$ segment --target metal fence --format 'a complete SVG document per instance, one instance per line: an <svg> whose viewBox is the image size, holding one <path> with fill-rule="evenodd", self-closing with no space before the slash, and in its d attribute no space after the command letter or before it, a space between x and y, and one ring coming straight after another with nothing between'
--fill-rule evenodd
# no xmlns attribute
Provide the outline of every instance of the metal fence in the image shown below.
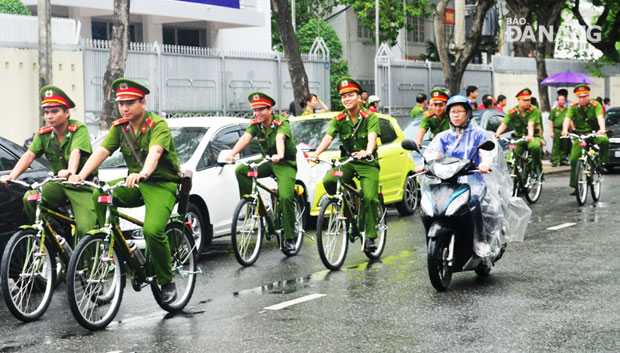
<svg viewBox="0 0 620 353"><path fill-rule="evenodd" d="M250 112L247 97L252 91L260 90L272 96L277 101L276 110L288 109L289 103L294 99L292 86L287 63L281 52L258 52L222 51L217 49L137 43L131 43L128 54L125 75L145 84L152 92L147 98L147 109L168 117L207 115L222 115L245 116ZM109 41L84 40L83 48L84 56L85 106L87 124L94 126L97 122L97 116L102 106L102 82L109 54ZM330 88L329 54L320 46L311 53L301 54L309 81L310 91L324 97L329 96Z"/></svg>
<svg viewBox="0 0 620 353"><path fill-rule="evenodd" d="M12 47L31 48L36 48L38 44L38 18L35 16L31 16L7 14L0 14L0 45ZM79 43L80 22L73 19L61 18L52 17L51 22L52 43L54 47L75 46Z"/></svg>

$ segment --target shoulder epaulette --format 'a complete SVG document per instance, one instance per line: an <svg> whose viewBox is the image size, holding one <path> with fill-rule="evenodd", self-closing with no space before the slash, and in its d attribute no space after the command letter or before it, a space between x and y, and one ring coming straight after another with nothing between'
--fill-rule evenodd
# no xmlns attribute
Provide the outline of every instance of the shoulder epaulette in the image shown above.
<svg viewBox="0 0 620 353"><path fill-rule="evenodd" d="M572 103L571 102L571 106L575 106L578 105L578 101L576 101Z"/></svg>
<svg viewBox="0 0 620 353"><path fill-rule="evenodd" d="M593 100L592 101L591 99L590 104L595 107L599 104L597 101Z"/></svg>
<svg viewBox="0 0 620 353"><path fill-rule="evenodd" d="M73 124L68 126L68 131L73 132L77 131L79 127L79 125L75 124Z"/></svg>
<svg viewBox="0 0 620 353"><path fill-rule="evenodd" d="M426 111L428 112L424 115L427 117L431 117L435 115L436 113L433 111Z"/></svg>
<svg viewBox="0 0 620 353"><path fill-rule="evenodd" d="M518 110L518 108L515 108L511 110L510 109L509 114L515 114Z"/></svg>
<svg viewBox="0 0 620 353"><path fill-rule="evenodd" d="M530 111L534 111L536 109L532 106L530 106L529 109Z"/></svg>
<svg viewBox="0 0 620 353"><path fill-rule="evenodd" d="M345 119L347 115L346 113L342 113L338 115L335 118L336 121L339 121L344 119L344 117Z"/></svg>
<svg viewBox="0 0 620 353"><path fill-rule="evenodd" d="M364 110L360 110L360 115L365 118L368 119L370 117L371 113L367 112L369 111Z"/></svg>
<svg viewBox="0 0 620 353"><path fill-rule="evenodd" d="M47 127L43 127L38 130L38 135L41 135L49 132L53 130L53 127L49 126L45 126Z"/></svg>
<svg viewBox="0 0 620 353"><path fill-rule="evenodd" d="M280 120L276 119L274 120L273 121L274 125L279 126L281 126L283 122Z"/></svg>
<svg viewBox="0 0 620 353"><path fill-rule="evenodd" d="M145 122L145 123L149 128L153 128L154 124L154 121L149 118L147 118Z"/></svg>
<svg viewBox="0 0 620 353"><path fill-rule="evenodd" d="M256 119L255 119L251 121L250 124L251 125L255 125L261 123Z"/></svg>
<svg viewBox="0 0 620 353"><path fill-rule="evenodd" d="M128 122L128 119L126 118L122 118L124 119L120 119L113 121L112 125L115 126Z"/></svg>

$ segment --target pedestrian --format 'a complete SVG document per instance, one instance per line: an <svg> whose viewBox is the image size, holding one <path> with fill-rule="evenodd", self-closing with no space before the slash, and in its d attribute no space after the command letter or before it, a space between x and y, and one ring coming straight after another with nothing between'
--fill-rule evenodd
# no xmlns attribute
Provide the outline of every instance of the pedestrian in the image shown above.
<svg viewBox="0 0 620 353"><path fill-rule="evenodd" d="M61 178L67 178L76 173L86 162L92 151L89 134L86 126L81 122L70 118L70 110L75 107L74 103L64 91L53 85L43 86L40 92L41 106L44 111L44 118L48 125L39 129L28 150L24 153L8 175L1 176L3 181L17 179L31 164L35 158L45 155L51 166L53 174ZM41 196L43 205L56 211L70 202L75 216L77 236L81 237L95 227L96 221L93 199L93 189L86 187L80 188L58 182L50 182L43 187ZM35 220L36 202L28 201L28 196L39 191L33 190L26 192L23 198L24 208L31 223ZM97 174L98 170L94 169L84 177L91 181Z"/></svg>
<svg viewBox="0 0 620 353"><path fill-rule="evenodd" d="M419 93L416 97L416 104L412 109L410 114L411 118L412 119L413 119L424 112L427 102L427 97L425 93Z"/></svg>
<svg viewBox="0 0 620 353"><path fill-rule="evenodd" d="M567 165L571 146L569 139L562 139L561 136L562 128L565 116L568 109L566 105L566 97L562 95L557 95L557 106L552 109L549 115L550 129L550 136L553 140L552 153L552 167L555 167L559 165Z"/></svg>
<svg viewBox="0 0 620 353"><path fill-rule="evenodd" d="M468 86L466 89L466 94L467 98L470 103L472 110L477 110L478 106L476 101L478 94L478 88L479 87L471 85L473 86Z"/></svg>
<svg viewBox="0 0 620 353"><path fill-rule="evenodd" d="M324 104L316 94L309 93L301 100L300 104L304 110L303 115L310 115L315 113L328 112L329 108ZM320 104L321 108L317 112L317 108Z"/></svg>
<svg viewBox="0 0 620 353"><path fill-rule="evenodd" d="M361 98L361 103L364 108L368 109L368 100L367 102L368 97L368 93L366 90L362 90L361 93L360 100Z"/></svg>
<svg viewBox="0 0 620 353"><path fill-rule="evenodd" d="M478 104L477 110L482 110L487 109L485 103L486 101L487 103L490 98L490 100L491 103L487 104L490 106L492 103L492 96L489 94L484 94L482 97L482 102L479 106Z"/></svg>
<svg viewBox="0 0 620 353"><path fill-rule="evenodd" d="M442 89L434 89L430 91L431 101L433 108L428 111L422 119L415 142L419 146L421 146L423 138L427 130L430 129L434 137L441 132L450 128L448 116L446 118L446 103L448 99L448 94Z"/></svg>
<svg viewBox="0 0 620 353"><path fill-rule="evenodd" d="M376 114L369 111L361 105L360 93L361 85L351 77L343 77L338 82L338 89L344 109L341 113L332 118L325 136L311 157L316 160L322 152L327 149L338 134L341 143L342 159L354 155L356 160L342 167L344 175L342 180L346 183L352 183L354 175L357 174L363 195L363 205L365 212L363 216L365 221L364 228L359 231L365 231L365 237L364 252L373 252L376 248L378 211L379 175L380 167L377 156L377 139L380 135L379 120ZM338 178L332 174L333 169L328 171L323 180L323 185L326 191L333 196L336 192ZM374 157L370 161L366 157Z"/></svg>
<svg viewBox="0 0 620 353"><path fill-rule="evenodd" d="M564 120L562 132L562 136L567 136L569 127L574 126L574 132L577 134L587 134L593 131L597 131L597 136L593 141L599 148L599 159L601 171L605 171L605 165L608 161L609 140L606 134L606 128L602 104L590 98L590 87L586 85L577 85L574 90L578 100L569 107ZM578 143L573 143L570 156L571 172L569 186L575 188L571 195L576 195L575 168L580 157L583 149Z"/></svg>
<svg viewBox="0 0 620 353"><path fill-rule="evenodd" d="M380 101L380 99L379 97L375 95L371 95L368 99L369 106L368 110L374 113L377 113Z"/></svg>
<svg viewBox="0 0 620 353"><path fill-rule="evenodd" d="M90 157L78 175L71 176L72 181L82 181L109 156L115 151L120 148L128 169L129 176L111 181L107 184L114 185L125 180L127 187L115 189L113 195L114 205L121 207L136 207L145 206L145 211L143 232L148 252L152 261L152 270L157 282L161 287L161 299L163 304L171 304L176 298L176 287L171 266L171 256L169 244L165 229L176 201L177 186L180 181L179 173L180 168L175 145L169 127L164 119L146 110L146 95L150 93L147 87L127 78L119 78L112 82L112 88L116 93L116 99L122 118L114 121L107 135L101 144ZM96 211L100 224L104 224L106 205L97 202ZM94 197L100 196L98 189ZM139 188L134 187L139 183Z"/></svg>
<svg viewBox="0 0 620 353"><path fill-rule="evenodd" d="M289 122L286 118L273 114L273 107L277 104L275 100L265 93L257 91L250 94L248 98L254 118L244 133L234 146L227 160L231 162L238 153L248 146L254 137L258 140L259 147L263 156L253 162L257 163L261 161L268 155L272 162L261 165L258 170L258 178L276 176L279 200L282 206L284 240L282 251L287 253L295 250L294 240L295 236L295 194L294 190L297 170L296 155L296 147L292 135ZM252 179L247 175L251 170L248 166L241 164L234 170L238 184L240 197L250 194L252 187Z"/></svg>
<svg viewBox="0 0 620 353"><path fill-rule="evenodd" d="M507 97L501 94L497 97L496 109L500 111L504 112L504 108L506 107L507 103Z"/></svg>
<svg viewBox="0 0 620 353"><path fill-rule="evenodd" d="M536 97L531 97L531 105L537 107L537 108L539 107L538 102Z"/></svg>
<svg viewBox="0 0 620 353"><path fill-rule="evenodd" d="M566 99L565 107L569 107L572 105L572 101L568 99L568 90L563 88L562 89L558 89L556 92L558 96L563 95ZM553 107L556 107L558 103L557 100L554 103Z"/></svg>
<svg viewBox="0 0 620 353"><path fill-rule="evenodd" d="M610 104L610 99L611 98L607 97L603 99L604 107L606 111L607 111L612 108Z"/></svg>

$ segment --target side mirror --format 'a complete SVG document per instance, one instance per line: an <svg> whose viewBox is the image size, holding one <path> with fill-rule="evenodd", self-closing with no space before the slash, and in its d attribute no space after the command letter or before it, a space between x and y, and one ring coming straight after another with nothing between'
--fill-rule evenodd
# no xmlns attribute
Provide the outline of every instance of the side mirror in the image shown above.
<svg viewBox="0 0 620 353"><path fill-rule="evenodd" d="M407 139L406 139L401 142L402 149L403 148L407 150L415 151L421 154L421 153L418 147L413 140Z"/></svg>
<svg viewBox="0 0 620 353"><path fill-rule="evenodd" d="M217 165L219 166L223 166L231 163L226 160L231 154L233 150L227 149L220 151L220 152L217 159ZM239 159L239 155L238 154L234 157L234 161L238 160Z"/></svg>
<svg viewBox="0 0 620 353"><path fill-rule="evenodd" d="M484 150L489 151L493 150L495 148L495 144L493 141L487 140L480 144L477 148L480 149Z"/></svg>

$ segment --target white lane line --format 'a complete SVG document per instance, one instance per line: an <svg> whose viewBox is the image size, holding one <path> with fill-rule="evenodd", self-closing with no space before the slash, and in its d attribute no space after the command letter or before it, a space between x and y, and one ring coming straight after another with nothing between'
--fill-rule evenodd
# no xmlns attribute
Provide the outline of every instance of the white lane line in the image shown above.
<svg viewBox="0 0 620 353"><path fill-rule="evenodd" d="M264 310L280 310L289 306L290 306L311 300L326 296L326 294L311 294L293 300L287 301L274 305L267 307L264 308Z"/></svg>
<svg viewBox="0 0 620 353"><path fill-rule="evenodd" d="M559 225L551 227L548 227L547 230L557 230L565 228L576 225L576 223L564 223Z"/></svg>

